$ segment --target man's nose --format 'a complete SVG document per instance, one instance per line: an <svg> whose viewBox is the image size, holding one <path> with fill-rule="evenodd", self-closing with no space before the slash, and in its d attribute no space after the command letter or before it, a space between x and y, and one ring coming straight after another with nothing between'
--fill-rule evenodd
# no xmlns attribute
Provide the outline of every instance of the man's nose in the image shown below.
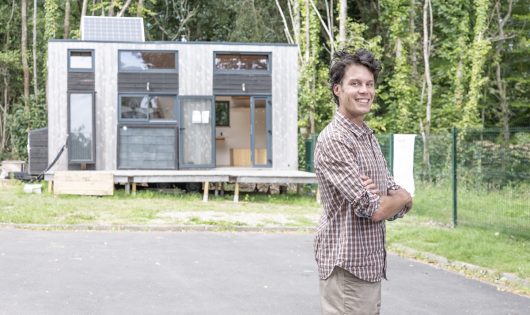
<svg viewBox="0 0 530 315"><path fill-rule="evenodd" d="M367 86L366 84L361 84L360 89L359 87L359 92L362 93L366 93L368 91Z"/></svg>

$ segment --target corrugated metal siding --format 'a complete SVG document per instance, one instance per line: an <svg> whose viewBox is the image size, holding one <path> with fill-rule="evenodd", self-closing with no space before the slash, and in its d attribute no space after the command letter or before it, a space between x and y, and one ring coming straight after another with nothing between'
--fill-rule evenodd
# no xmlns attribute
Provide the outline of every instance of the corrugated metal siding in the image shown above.
<svg viewBox="0 0 530 315"><path fill-rule="evenodd" d="M178 92L179 84L179 77L178 73L118 73L118 91L123 92L136 92L147 91L147 85L149 82L149 92Z"/></svg>
<svg viewBox="0 0 530 315"><path fill-rule="evenodd" d="M219 95L223 94L228 95L234 94L239 95L243 94L246 95L254 95L259 94L270 95L272 92L272 77L270 73L266 74L227 74L224 73L220 74L214 74L213 79L213 88L214 94Z"/></svg>
<svg viewBox="0 0 530 315"><path fill-rule="evenodd" d="M93 91L95 90L95 77L94 72L68 72L68 90L72 90Z"/></svg>
<svg viewBox="0 0 530 315"><path fill-rule="evenodd" d="M29 132L28 141L28 173L32 175L37 175L44 171L48 165L48 128L44 128L40 129L36 129Z"/></svg>
<svg viewBox="0 0 530 315"><path fill-rule="evenodd" d="M126 169L175 169L176 157L176 128L152 128L132 127L128 126L126 130L119 128L119 168Z"/></svg>

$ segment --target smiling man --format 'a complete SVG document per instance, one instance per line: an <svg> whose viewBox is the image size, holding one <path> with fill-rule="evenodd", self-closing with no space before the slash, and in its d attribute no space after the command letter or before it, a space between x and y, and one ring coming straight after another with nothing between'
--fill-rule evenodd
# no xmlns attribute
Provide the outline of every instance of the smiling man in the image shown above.
<svg viewBox="0 0 530 315"><path fill-rule="evenodd" d="M314 161L323 207L323 214L318 226L314 244L320 279L320 290L322 314L379 314L381 301L381 279L386 277L385 221L401 217L412 207L412 199L408 192L396 185L388 170L378 142L370 128L365 124L364 119L370 111L375 95L375 84L381 68L380 64L368 50L361 49L352 54L347 51L336 52L330 71L330 85L338 109L333 119L320 134L316 145Z"/></svg>

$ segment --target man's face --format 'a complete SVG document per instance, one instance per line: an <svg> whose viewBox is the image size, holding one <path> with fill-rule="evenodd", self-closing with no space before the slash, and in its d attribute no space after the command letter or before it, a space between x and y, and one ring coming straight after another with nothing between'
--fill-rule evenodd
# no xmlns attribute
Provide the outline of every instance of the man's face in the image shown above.
<svg viewBox="0 0 530 315"><path fill-rule="evenodd" d="M333 90L339 101L339 110L346 118L360 125L364 119L365 115L369 113L375 96L375 84L373 74L363 65L354 64L347 67L341 85L338 84L334 86Z"/></svg>

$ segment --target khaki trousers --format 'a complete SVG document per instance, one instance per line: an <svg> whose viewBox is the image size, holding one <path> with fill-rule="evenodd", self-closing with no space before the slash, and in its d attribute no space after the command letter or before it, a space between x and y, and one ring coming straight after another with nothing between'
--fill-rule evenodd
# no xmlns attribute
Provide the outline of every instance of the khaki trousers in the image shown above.
<svg viewBox="0 0 530 315"><path fill-rule="evenodd" d="M321 309L323 315L368 314L366 315L380 314L381 296L381 282L372 283L360 279L356 277L349 272L339 267L335 267L329 278L324 280L320 279L320 287Z"/></svg>

